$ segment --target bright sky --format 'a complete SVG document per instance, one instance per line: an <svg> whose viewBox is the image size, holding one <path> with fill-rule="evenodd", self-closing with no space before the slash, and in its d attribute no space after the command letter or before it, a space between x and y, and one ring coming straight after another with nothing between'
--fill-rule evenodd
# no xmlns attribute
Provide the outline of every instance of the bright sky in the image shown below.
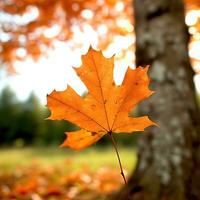
<svg viewBox="0 0 200 200"><path fill-rule="evenodd" d="M98 45L97 35L91 27L86 25L84 29L84 33L80 32L77 27L74 27L74 40L84 41L84 44L82 48L72 51L70 47L69 43L60 42L56 41L54 44L55 48L49 52L47 57L43 57L36 62L29 58L22 62L15 62L15 68L17 72L17 75L11 76L7 76L1 73L0 80L0 91L3 87L8 86L15 92L17 96L20 100L24 100L33 92L38 96L42 103L42 104L46 104L46 95L50 93L54 89L58 90L62 90L66 89L68 84L72 86L79 94L82 94L86 89L84 85L76 75L72 67L77 67L81 65L80 55L86 53L91 43L94 48ZM118 36L115 41L108 49L104 54L107 58L115 54L120 54L122 49L126 49L135 42L134 36L128 37L122 37ZM134 68L134 53L130 51L124 61L122 62L119 61L115 63L116 67L114 77L117 84L121 84L122 80L128 65ZM191 43L190 48L189 55L193 58L200 60L200 33L199 35L199 41ZM200 17L200 11L192 11L187 14L186 19L186 23L191 26L196 23L197 17ZM58 31L58 27L54 27L54 28L47 30L45 34L49 37L53 37ZM196 84L197 91L200 92L200 75L195 75L194 80ZM195 63L195 68L200 69L200 62ZM191 33L195 31L193 26L189 30ZM106 31L104 26L104 32Z"/></svg>
<svg viewBox="0 0 200 200"><path fill-rule="evenodd" d="M12 90L16 92L17 97L21 100L25 100L29 96L32 91L38 96L43 103L45 104L46 94L51 92L54 89L58 90L62 90L66 89L68 82L75 89L80 92L85 90L84 86L77 77L72 67L70 66L78 65L80 64L79 55L75 56L75 53L71 52L67 46L61 43L57 43L55 51L49 53L49 57L42 57L38 62L34 62L30 57L24 62L15 62L15 68L17 72L17 75L4 77L2 82L1 87L4 87L4 85L9 85Z"/></svg>
<svg viewBox="0 0 200 200"><path fill-rule="evenodd" d="M61 42L55 42L54 46L55 46L54 50L50 51L47 57L42 57L35 63L30 57L26 61L20 62L15 62L15 68L18 75L11 76L7 76L2 74L0 80L0 90L7 85L16 93L17 97L21 100L26 100L32 91L38 96L42 103L42 104L46 104L46 95L55 89L59 91L66 89L68 84L74 88L80 95L87 89L77 76L73 68L74 67L79 67L81 64L81 55L86 53L88 51L89 45L93 42L89 41L93 38L92 34L85 34L85 36L88 35L86 39L87 43L82 48L72 51L67 43ZM115 80L118 85L122 80L128 65L128 63L123 64L119 62L115 66L120 65L115 72ZM119 49L114 47L103 54L107 57L109 57L118 52L112 50L115 49ZM119 40L115 45L120 45L117 43L124 43L124 40ZM131 53L129 56L130 57L134 56ZM95 48L96 44L91 45Z"/></svg>

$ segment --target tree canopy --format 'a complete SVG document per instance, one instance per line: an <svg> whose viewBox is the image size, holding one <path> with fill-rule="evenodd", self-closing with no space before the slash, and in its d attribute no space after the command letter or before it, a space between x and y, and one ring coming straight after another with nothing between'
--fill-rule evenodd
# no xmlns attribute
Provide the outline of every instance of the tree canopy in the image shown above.
<svg viewBox="0 0 200 200"><path fill-rule="evenodd" d="M99 40L99 48L103 49L108 48L111 43L115 41L115 36L122 36L126 37L133 36L134 29L132 2L131 0L89 0L87 1L81 0L10 0L2 0L0 3L0 49L1 55L0 59L1 65L5 63L8 69L12 69L12 63L17 60L22 60L31 55L35 60L39 58L41 54L45 54L48 48L53 48L53 43L55 40L66 41L74 40L72 47L73 48L79 47L81 44L75 40L74 36L77 30L84 32L86 26L91 28L97 33ZM200 4L199 0L185 0L186 8L187 12L200 8ZM195 26L195 28L189 32L194 35L200 31L200 15L198 15L198 20L190 26ZM133 43L125 49L133 50L134 46L134 40Z"/></svg>

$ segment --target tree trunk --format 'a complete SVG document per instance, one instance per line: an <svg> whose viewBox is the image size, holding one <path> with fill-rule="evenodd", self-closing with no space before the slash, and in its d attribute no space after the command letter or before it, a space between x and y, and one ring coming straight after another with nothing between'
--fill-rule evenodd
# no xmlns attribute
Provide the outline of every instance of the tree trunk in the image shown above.
<svg viewBox="0 0 200 200"><path fill-rule="evenodd" d="M199 116L195 95L195 91L193 81L193 72L189 61L188 52L188 41L189 37L186 26L184 22L184 8L182 0L134 0L135 14L136 50L136 62L137 66L150 64L150 76L152 79L151 88L157 92L154 95L144 102L140 104L139 110L141 115L149 115L151 119L157 123L160 127L150 127L143 133L138 145L139 158L137 166L127 185L115 199L126 200L126 199L151 200L195 200L200 199L200 147L199 124ZM129 198L126 196L129 192Z"/></svg>

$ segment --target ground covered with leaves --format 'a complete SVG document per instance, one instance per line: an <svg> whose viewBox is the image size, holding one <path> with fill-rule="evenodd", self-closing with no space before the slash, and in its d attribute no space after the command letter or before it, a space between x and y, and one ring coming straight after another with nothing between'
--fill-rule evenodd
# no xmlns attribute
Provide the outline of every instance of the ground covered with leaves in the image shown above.
<svg viewBox="0 0 200 200"><path fill-rule="evenodd" d="M120 174L117 161L115 163L115 153L112 154L112 149L102 150L95 150L93 149L82 153L81 155L71 152L64 153L56 150L56 153L53 149L47 150L42 150L39 157L35 149L26 149L24 150L2 150L0 154L1 158L0 163L0 199L5 200L63 200L88 200L92 199L101 200L105 199L108 194L117 190L123 185L123 180ZM127 156L124 158L125 164L126 174L127 176L132 167L131 164L134 163L134 154L128 153L128 149L122 150L122 155ZM103 163L101 164L97 162L98 156ZM86 161L80 160L79 166L77 162L81 157ZM46 155L46 160L41 158ZM58 160L54 160L56 156ZM130 161L126 160L130 158ZM39 149L37 149L38 153Z"/></svg>

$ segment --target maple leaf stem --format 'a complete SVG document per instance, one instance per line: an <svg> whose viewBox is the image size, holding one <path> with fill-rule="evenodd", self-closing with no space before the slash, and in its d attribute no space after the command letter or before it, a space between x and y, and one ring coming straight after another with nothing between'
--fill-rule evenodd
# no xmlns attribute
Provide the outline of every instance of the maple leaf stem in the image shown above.
<svg viewBox="0 0 200 200"><path fill-rule="evenodd" d="M113 145L114 149L115 149L119 164L121 172L120 173L123 178L125 184L126 186L127 182L125 175L123 171L122 163L120 157L117 145L115 138L113 136L112 132L108 132L108 136L109 135Z"/></svg>

